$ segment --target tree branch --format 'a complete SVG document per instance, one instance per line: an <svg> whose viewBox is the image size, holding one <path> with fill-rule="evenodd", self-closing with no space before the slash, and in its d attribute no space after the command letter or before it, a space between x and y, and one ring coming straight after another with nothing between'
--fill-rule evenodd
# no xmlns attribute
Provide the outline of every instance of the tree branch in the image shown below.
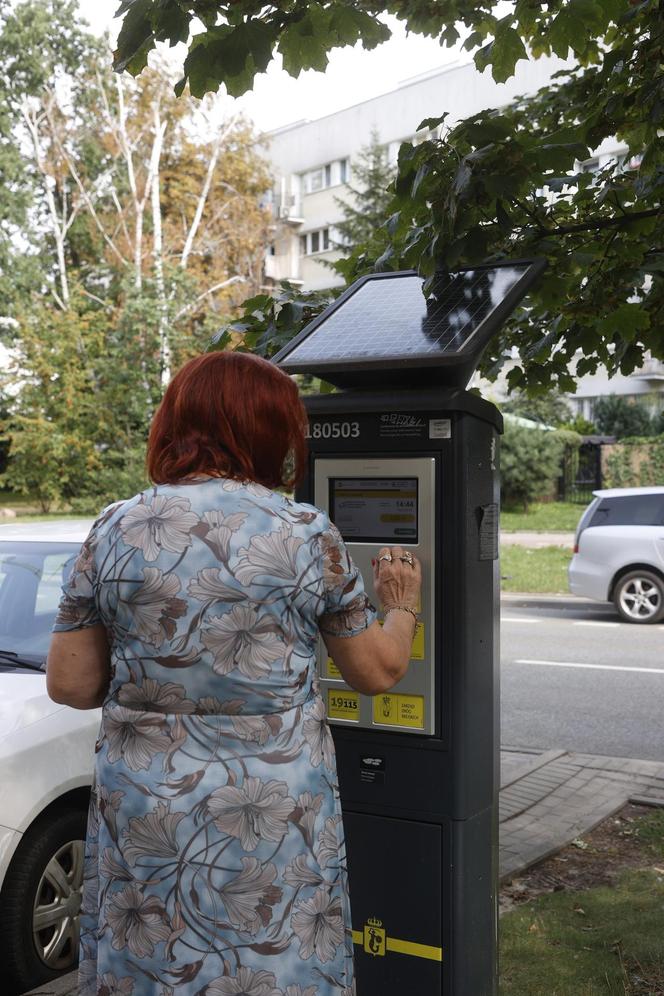
<svg viewBox="0 0 664 996"><path fill-rule="evenodd" d="M198 200L191 225L185 241L180 262L181 269L185 269L204 211L221 149L225 140L235 126L237 117L235 115L219 135L213 147L202 189Z"/></svg>
<svg viewBox="0 0 664 996"><path fill-rule="evenodd" d="M51 220L52 231L56 246L56 252L60 285L60 297L52 288L56 301L63 310L67 311L70 299L65 250L66 219L63 219L62 226L59 219L53 191L49 182L50 177L44 161L40 144L39 126L36 116L31 113L28 98L24 98L20 107L20 112L31 137L36 165L43 179L43 187L48 210Z"/></svg>
<svg viewBox="0 0 664 996"><path fill-rule="evenodd" d="M243 283L247 282L247 277L236 275L216 284L197 296L194 300L183 307L174 317L175 322L191 311L202 301L207 297L228 286L238 283Z"/></svg>
<svg viewBox="0 0 664 996"><path fill-rule="evenodd" d="M97 213L92 200L82 181L74 163L59 137L51 113L51 109L54 99L52 94L50 100L46 107L45 112L53 140L65 163L79 191L87 209L103 239L124 267L128 264L106 231ZM78 209L75 209L67 225L67 229L71 226Z"/></svg>
<svg viewBox="0 0 664 996"><path fill-rule="evenodd" d="M633 221L641 220L659 215L662 211L662 207L658 207L641 211L626 212L622 215L598 219L573 225L548 228L538 224L537 228L542 234L551 235L564 235L587 231L598 231L613 227L626 225ZM526 229L530 226L519 226L520 230Z"/></svg>

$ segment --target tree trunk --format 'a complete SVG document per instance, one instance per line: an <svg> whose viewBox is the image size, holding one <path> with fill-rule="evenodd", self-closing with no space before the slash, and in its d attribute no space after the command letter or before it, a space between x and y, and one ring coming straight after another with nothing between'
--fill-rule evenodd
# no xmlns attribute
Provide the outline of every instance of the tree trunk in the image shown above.
<svg viewBox="0 0 664 996"><path fill-rule="evenodd" d="M151 159L149 181L150 185L153 229L153 261L156 290L157 294L158 332L160 348L160 375L162 388L169 383L171 372L171 353L168 338L168 307L164 274L160 174L160 161L166 125L161 119L159 104L155 102L153 106L154 124L154 141Z"/></svg>

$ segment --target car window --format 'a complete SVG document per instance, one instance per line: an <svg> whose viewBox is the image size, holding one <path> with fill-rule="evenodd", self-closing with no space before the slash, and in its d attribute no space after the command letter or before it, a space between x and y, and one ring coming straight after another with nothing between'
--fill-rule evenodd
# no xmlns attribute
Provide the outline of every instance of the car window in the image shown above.
<svg viewBox="0 0 664 996"><path fill-rule="evenodd" d="M31 655L46 655L50 639L50 633L60 597L62 584L69 573L80 549L76 544L64 543L4 541L0 542L0 650Z"/></svg>
<svg viewBox="0 0 664 996"><path fill-rule="evenodd" d="M611 525L660 525L664 523L664 494L641 494L602 499L593 516L590 526Z"/></svg>
<svg viewBox="0 0 664 996"><path fill-rule="evenodd" d="M600 498L595 497L585 510L582 515L577 526L577 535L579 535L587 528L591 521L594 513L600 501Z"/></svg>

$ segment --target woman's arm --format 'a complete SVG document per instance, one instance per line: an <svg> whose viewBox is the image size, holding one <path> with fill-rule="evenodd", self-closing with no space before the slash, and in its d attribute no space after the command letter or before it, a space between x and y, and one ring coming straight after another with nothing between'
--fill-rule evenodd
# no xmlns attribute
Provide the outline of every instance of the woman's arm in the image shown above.
<svg viewBox="0 0 664 996"><path fill-rule="evenodd" d="M374 621L365 631L351 637L341 637L322 632L326 647L346 683L361 693L373 695L387 691L400 681L406 673L409 663L416 622L414 613L419 601L421 585L421 569L418 559L412 556L412 564L404 558L408 556L401 547L381 548L374 564L374 588L386 614L383 627Z"/></svg>
<svg viewBox="0 0 664 996"><path fill-rule="evenodd" d="M102 624L69 631L56 632L52 635L47 662L47 691L52 701L79 709L94 709L102 705L108 689L110 678L110 656L106 629Z"/></svg>

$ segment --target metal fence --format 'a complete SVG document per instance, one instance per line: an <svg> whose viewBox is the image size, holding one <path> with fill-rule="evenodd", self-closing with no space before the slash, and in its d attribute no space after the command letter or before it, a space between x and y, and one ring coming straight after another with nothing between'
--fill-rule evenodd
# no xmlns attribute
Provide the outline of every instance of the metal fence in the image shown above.
<svg viewBox="0 0 664 996"><path fill-rule="evenodd" d="M576 452L567 452L564 457L559 480L558 493L559 500L582 504L588 504L592 499L594 490L602 487L602 443L594 441L585 441Z"/></svg>

